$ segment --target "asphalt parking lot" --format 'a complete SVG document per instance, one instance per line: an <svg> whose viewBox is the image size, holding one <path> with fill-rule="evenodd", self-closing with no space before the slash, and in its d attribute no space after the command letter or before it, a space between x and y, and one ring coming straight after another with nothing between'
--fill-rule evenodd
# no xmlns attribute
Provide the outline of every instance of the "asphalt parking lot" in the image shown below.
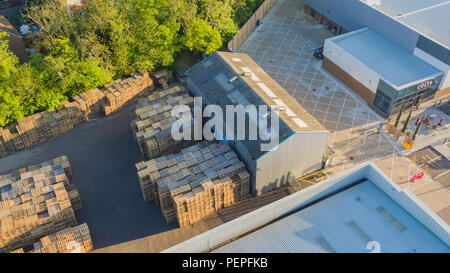
<svg viewBox="0 0 450 273"><path fill-rule="evenodd" d="M111 116L84 123L69 132L50 141L6 157L0 158L0 173L5 173L9 171L48 160L64 154L68 156L73 172L72 182L79 191L83 208L75 213L79 223L87 223L91 232L94 248L100 248L144 237L176 228L175 224L167 224L161 213L160 208L153 202L146 204L143 200L134 164L140 161L141 155L138 146L133 139L130 124L134 116L134 106L130 105Z"/></svg>

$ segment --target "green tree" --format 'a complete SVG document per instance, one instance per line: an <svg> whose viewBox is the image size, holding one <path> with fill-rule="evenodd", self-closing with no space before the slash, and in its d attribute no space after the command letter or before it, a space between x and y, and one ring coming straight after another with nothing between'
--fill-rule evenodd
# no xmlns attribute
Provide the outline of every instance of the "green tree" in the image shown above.
<svg viewBox="0 0 450 273"><path fill-rule="evenodd" d="M218 50L222 45L222 40L219 31L215 29L209 24L204 20L200 18L196 18L186 30L184 41L184 45L191 50L196 50L201 51L207 54L210 54Z"/></svg>
<svg viewBox="0 0 450 273"><path fill-rule="evenodd" d="M407 105L403 104L401 109L397 116L397 118L394 126L396 127L394 128L398 128L399 123L402 115L402 113L404 110L406 106Z"/></svg>
<svg viewBox="0 0 450 273"><path fill-rule="evenodd" d="M19 65L19 60L12 52L7 49L8 42L5 38L8 36L4 33L0 33L0 126L5 126L18 119L33 113L36 109L35 102L35 92L40 87L36 71L29 64Z"/></svg>
<svg viewBox="0 0 450 273"><path fill-rule="evenodd" d="M47 54L34 54L28 64L19 65L17 57L7 50L7 44L2 33L0 37L0 126L4 126L22 117L60 105L61 101L93 88L102 86L116 78L124 77L140 70L154 71L163 67L171 67L176 59L188 53L195 58L203 53L210 54L220 49L238 30L238 25L242 25L264 0L89 0L81 12L73 9L68 5L66 0L36 0L27 2L24 17L38 25L41 32L33 41L37 50L46 49Z"/></svg>
<svg viewBox="0 0 450 273"><path fill-rule="evenodd" d="M6 84L12 73L16 72L16 66L18 63L18 59L12 52L8 50L8 40L6 39L9 35L4 32L0 32L0 84Z"/></svg>
<svg viewBox="0 0 450 273"><path fill-rule="evenodd" d="M110 71L100 66L99 61L94 58L85 57L80 59L74 47L68 38L55 38L53 46L49 48L50 54L45 55L37 54L32 57L31 62L41 73L46 88L38 94L38 101L39 109L46 109L58 106L61 101L74 96L85 91L105 84L113 80L113 75Z"/></svg>
<svg viewBox="0 0 450 273"><path fill-rule="evenodd" d="M412 137L412 140L415 140L416 136L417 135L424 120L426 116L426 114L424 114L422 118L416 128L414 133Z"/></svg>
<svg viewBox="0 0 450 273"><path fill-rule="evenodd" d="M265 0L235 0L233 4L234 16L234 20L239 27L242 27L245 23L253 14L260 6L264 1Z"/></svg>
<svg viewBox="0 0 450 273"><path fill-rule="evenodd" d="M233 36L237 31L237 26L233 20L233 8L232 6L234 1L226 0L199 0L198 2L199 12L200 18L204 20L210 24L212 28L219 31L223 39L227 40L233 37Z"/></svg>

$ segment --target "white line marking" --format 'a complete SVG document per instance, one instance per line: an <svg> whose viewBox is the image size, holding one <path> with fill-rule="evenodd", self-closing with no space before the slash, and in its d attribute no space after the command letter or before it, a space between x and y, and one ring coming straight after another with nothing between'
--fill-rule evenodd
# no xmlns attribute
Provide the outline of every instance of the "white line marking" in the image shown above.
<svg viewBox="0 0 450 273"><path fill-rule="evenodd" d="M257 83L260 88L270 97L273 98L277 98L277 96L263 83L259 83L261 82Z"/></svg>

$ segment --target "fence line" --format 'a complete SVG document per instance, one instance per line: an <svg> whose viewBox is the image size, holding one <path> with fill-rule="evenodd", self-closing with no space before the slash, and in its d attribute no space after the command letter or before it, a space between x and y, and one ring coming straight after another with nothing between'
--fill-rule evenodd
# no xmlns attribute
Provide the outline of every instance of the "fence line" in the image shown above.
<svg viewBox="0 0 450 273"><path fill-rule="evenodd" d="M250 34L252 33L257 26L257 22L262 19L275 4L278 0L266 0L258 9L252 16L242 27L239 31L233 38L232 40L228 42L228 49L231 51L237 51Z"/></svg>

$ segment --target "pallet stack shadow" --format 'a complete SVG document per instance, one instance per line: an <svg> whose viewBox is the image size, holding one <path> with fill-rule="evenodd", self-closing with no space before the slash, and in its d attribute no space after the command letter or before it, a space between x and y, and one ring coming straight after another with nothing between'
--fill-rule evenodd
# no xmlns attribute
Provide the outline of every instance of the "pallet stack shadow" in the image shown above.
<svg viewBox="0 0 450 273"><path fill-rule="evenodd" d="M152 78L164 89L166 89L170 86L168 85L169 77L169 71L167 70L161 70L163 71L156 72L151 74Z"/></svg>
<svg viewBox="0 0 450 273"><path fill-rule="evenodd" d="M9 252L15 249L25 247L34 244L37 239L47 235L76 225L77 223L74 212L82 207L78 191L74 187L69 180L72 176L70 164L66 156L62 156L37 165L34 165L0 176L0 190L1 194L0 203L0 252Z"/></svg>
<svg viewBox="0 0 450 273"><path fill-rule="evenodd" d="M181 105L185 105L192 109L194 103L194 99L186 93L184 87L176 86L169 89L153 93L147 97L140 99L137 105L135 113L137 118L131 122L131 125L134 137L138 144L145 160L147 160L164 155L178 152L183 148L195 143L191 140L181 140L177 141L172 138L171 131L172 126L177 119L171 115L172 109L176 106Z"/></svg>
<svg viewBox="0 0 450 273"><path fill-rule="evenodd" d="M178 221L181 228L198 221L220 209L231 205L250 196L249 190L250 176L245 167L244 163L238 159L234 151L225 143L211 143L204 141L185 148L181 152L138 163L136 165L143 196L146 201L155 200L160 206L162 212L167 222Z"/></svg>
<svg viewBox="0 0 450 273"><path fill-rule="evenodd" d="M117 80L107 85L102 89L95 89L84 92L74 97L72 101L63 101L61 107L52 109L23 118L5 128L0 128L0 157L10 154L15 152L41 143L60 135L64 134L79 124L94 118L104 115L106 116L119 109L130 100L139 95L147 95L153 88L153 82L148 73L143 72L139 73L135 73L132 77L121 80Z"/></svg>
<svg viewBox="0 0 450 273"><path fill-rule="evenodd" d="M20 248L11 252L14 253L86 253L92 250L93 248L89 230L87 224L85 223L80 225L72 227L67 228L63 230L53 233L42 238L31 246L27 248Z"/></svg>

